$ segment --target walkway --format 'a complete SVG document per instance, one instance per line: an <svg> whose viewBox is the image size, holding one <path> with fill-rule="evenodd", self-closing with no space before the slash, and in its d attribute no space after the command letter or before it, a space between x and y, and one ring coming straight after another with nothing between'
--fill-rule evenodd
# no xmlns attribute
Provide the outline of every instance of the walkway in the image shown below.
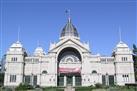
<svg viewBox="0 0 137 91"><path fill-rule="evenodd" d="M63 90L66 91L75 91L75 87L74 89L71 85L69 85Z"/></svg>

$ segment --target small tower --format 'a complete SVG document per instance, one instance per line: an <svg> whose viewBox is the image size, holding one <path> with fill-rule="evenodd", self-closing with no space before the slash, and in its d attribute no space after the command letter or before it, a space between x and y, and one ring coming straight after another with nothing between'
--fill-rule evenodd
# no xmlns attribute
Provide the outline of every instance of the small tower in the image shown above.
<svg viewBox="0 0 137 91"><path fill-rule="evenodd" d="M41 46L38 40L37 42L37 46L39 46L35 49L34 54L34 56L40 56L38 57L42 56L45 56L46 53L45 52Z"/></svg>
<svg viewBox="0 0 137 91"><path fill-rule="evenodd" d="M128 62L126 61L130 62L128 61L133 62L132 55L132 51L128 46L128 45L121 41L116 45L116 47L113 52L114 52L115 60L117 62Z"/></svg>
<svg viewBox="0 0 137 91"><path fill-rule="evenodd" d="M6 54L6 60L5 69L5 73L4 86L18 86L21 82L22 84L24 77L23 79L24 73L24 62L25 56L27 56L25 49L24 49L22 44L20 44L22 43L18 41L14 43L10 46L10 47Z"/></svg>
<svg viewBox="0 0 137 91"><path fill-rule="evenodd" d="M35 50L34 52L34 56L44 56L45 54L45 52L42 47L38 46Z"/></svg>
<svg viewBox="0 0 137 91"><path fill-rule="evenodd" d="M132 51L124 42L120 41L116 46L116 48L115 48L113 53L115 58L115 79L116 85L124 85L130 83L135 83L134 70L132 55Z"/></svg>

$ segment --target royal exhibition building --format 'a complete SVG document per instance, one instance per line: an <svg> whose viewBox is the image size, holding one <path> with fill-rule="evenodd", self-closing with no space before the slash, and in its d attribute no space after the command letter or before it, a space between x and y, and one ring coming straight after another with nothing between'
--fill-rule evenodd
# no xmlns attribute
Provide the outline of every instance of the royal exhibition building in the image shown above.
<svg viewBox="0 0 137 91"><path fill-rule="evenodd" d="M38 85L42 87L51 86L67 86L69 83L73 86L87 86L94 85L98 83L106 85L118 85L122 86L129 83L135 83L134 68L133 66L132 51L128 46L127 44L122 41L119 41L119 42L114 48L111 56L102 56L99 54L94 54L90 51L89 44L89 43L82 42L81 43L79 34L76 28L72 23L71 19L69 17L68 20L61 32L59 40L57 43L51 43L49 46L48 53L45 53L44 49L40 46L37 47L34 51L33 55L28 55L28 54L20 41L18 41L12 44L9 48L6 53L5 73L4 82L4 86L17 86L21 83L27 83L31 85Z"/></svg>

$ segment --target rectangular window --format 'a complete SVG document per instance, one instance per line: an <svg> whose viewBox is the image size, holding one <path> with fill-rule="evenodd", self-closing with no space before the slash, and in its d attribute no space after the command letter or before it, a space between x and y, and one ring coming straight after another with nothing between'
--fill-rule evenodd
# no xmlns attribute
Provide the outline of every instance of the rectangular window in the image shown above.
<svg viewBox="0 0 137 91"><path fill-rule="evenodd" d="M81 76L76 76L75 79L75 85L77 86L81 86ZM89 78L89 80L90 80L90 79Z"/></svg>
<svg viewBox="0 0 137 91"><path fill-rule="evenodd" d="M109 75L109 84L110 86L114 86L114 75Z"/></svg>
<svg viewBox="0 0 137 91"><path fill-rule="evenodd" d="M10 75L10 82L16 82L16 75Z"/></svg>
<svg viewBox="0 0 137 91"><path fill-rule="evenodd" d="M106 79L105 75L102 75L102 84L105 85L106 85Z"/></svg>
<svg viewBox="0 0 137 91"><path fill-rule="evenodd" d="M122 57L122 61L127 61L127 57Z"/></svg>
<svg viewBox="0 0 137 91"><path fill-rule="evenodd" d="M125 58L126 62L128 60L126 56Z"/></svg>
<svg viewBox="0 0 137 91"><path fill-rule="evenodd" d="M58 86L64 86L64 76L58 76Z"/></svg>
<svg viewBox="0 0 137 91"><path fill-rule="evenodd" d="M16 62L17 61L17 57L13 57L12 56L11 61Z"/></svg>
<svg viewBox="0 0 137 91"><path fill-rule="evenodd" d="M29 75L25 76L25 83L30 84L31 84L31 76L27 76Z"/></svg>
<svg viewBox="0 0 137 91"><path fill-rule="evenodd" d="M129 82L129 75L125 74L127 75L122 75L124 83L125 82Z"/></svg>
<svg viewBox="0 0 137 91"><path fill-rule="evenodd" d="M36 87L37 83L37 76L34 76L33 79L33 85L35 85Z"/></svg>
<svg viewBox="0 0 137 91"><path fill-rule="evenodd" d="M33 75L26 75L25 78L25 83L31 85L35 85L36 87L37 83L37 76L35 75L31 76Z"/></svg>

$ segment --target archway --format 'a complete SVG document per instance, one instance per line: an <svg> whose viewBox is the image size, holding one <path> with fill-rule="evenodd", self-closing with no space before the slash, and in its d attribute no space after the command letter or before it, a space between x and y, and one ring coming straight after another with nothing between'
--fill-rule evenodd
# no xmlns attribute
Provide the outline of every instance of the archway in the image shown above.
<svg viewBox="0 0 137 91"><path fill-rule="evenodd" d="M70 86L70 84L74 86L78 86L81 85L81 63L82 59L80 54L78 50L74 48L70 47L69 47L62 49L59 54L57 59L58 61L58 66L57 64L58 70L58 86L65 86L69 84Z"/></svg>

